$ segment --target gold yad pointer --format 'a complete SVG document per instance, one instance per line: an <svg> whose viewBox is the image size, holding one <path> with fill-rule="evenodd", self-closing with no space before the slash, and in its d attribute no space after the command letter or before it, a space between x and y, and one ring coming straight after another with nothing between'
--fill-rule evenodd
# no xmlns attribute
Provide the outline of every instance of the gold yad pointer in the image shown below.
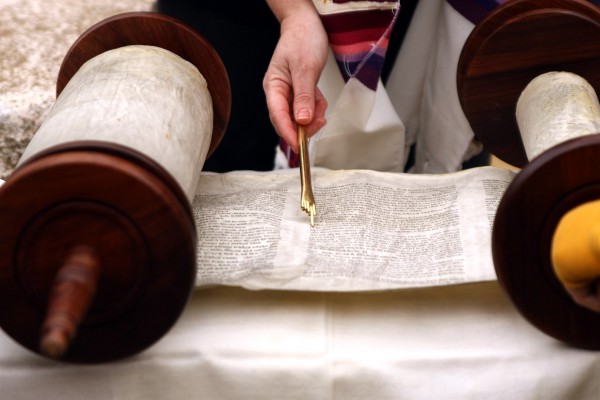
<svg viewBox="0 0 600 400"><path fill-rule="evenodd" d="M300 166L301 188L301 209L305 211L310 217L310 225L314 227L314 219L316 215L316 207L312 188L310 168L310 162L308 152L308 139L306 135L304 127L302 125L298 125L298 140L299 144Z"/></svg>

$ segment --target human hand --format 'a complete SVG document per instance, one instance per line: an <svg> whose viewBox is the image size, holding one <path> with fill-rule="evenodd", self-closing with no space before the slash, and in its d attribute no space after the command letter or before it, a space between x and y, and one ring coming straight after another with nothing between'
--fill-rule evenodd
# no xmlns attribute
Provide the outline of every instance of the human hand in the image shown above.
<svg viewBox="0 0 600 400"><path fill-rule="evenodd" d="M270 118L275 130L289 145L293 151L298 152L297 130L295 123L305 125L306 135L311 136L324 126L326 122L324 115L328 104L317 86L318 80L327 60L328 42L327 36L319 17L311 2L296 0L294 3L287 3L286 8L269 5L281 21L281 35L265 76L263 82Z"/></svg>
<svg viewBox="0 0 600 400"><path fill-rule="evenodd" d="M600 312L600 281L594 281L589 285L584 287L578 288L572 288L566 287L567 291L575 303L596 312Z"/></svg>

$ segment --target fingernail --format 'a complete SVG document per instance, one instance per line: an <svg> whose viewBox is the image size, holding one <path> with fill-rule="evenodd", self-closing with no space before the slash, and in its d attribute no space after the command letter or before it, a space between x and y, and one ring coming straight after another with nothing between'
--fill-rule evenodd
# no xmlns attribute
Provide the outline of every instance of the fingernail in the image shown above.
<svg viewBox="0 0 600 400"><path fill-rule="evenodd" d="M296 120L299 121L303 121L310 120L311 114L309 109L304 108L299 110L298 110L296 114Z"/></svg>

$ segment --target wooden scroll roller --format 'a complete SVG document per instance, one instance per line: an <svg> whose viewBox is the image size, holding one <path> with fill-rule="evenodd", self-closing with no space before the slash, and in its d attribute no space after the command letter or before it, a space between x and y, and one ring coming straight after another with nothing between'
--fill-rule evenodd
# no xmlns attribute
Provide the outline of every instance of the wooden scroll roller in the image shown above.
<svg viewBox="0 0 600 400"><path fill-rule="evenodd" d="M91 363L115 360L142 351L162 337L176 321L186 304L194 285L196 270L196 231L190 204L204 159L218 145L228 121L230 106L230 91L228 77L219 57L207 41L191 29L171 18L154 13L128 13L107 19L90 28L75 42L64 59L58 78L56 102L23 155L16 169L0 190L0 326L16 341L36 353L70 362Z"/></svg>
<svg viewBox="0 0 600 400"><path fill-rule="evenodd" d="M562 220L575 221L565 232L578 233L586 216L565 217L570 211L600 198L600 110L594 88L600 88L600 11L597 7L585 1L533 0L513 0L499 7L477 26L465 44L458 67L458 93L465 113L477 137L491 152L504 161L522 168L505 193L497 211L493 228L492 250L495 267L500 282L521 314L538 328L551 336L575 346L588 349L600 349L600 313L578 304L573 299L569 279L564 276L564 268L576 274L587 268L577 264L577 252L556 228ZM556 257L557 265L553 264L552 256L562 246L560 253L568 259L566 264ZM600 226L600 221L587 211L591 225ZM574 240L590 251L596 245L582 241ZM600 277L600 259L594 267ZM559 279L554 268L563 269Z"/></svg>

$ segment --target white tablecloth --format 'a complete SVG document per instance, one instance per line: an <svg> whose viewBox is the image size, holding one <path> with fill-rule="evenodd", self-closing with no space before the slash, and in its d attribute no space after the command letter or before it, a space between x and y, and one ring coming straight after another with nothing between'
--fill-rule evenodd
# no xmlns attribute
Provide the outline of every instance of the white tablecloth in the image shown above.
<svg viewBox="0 0 600 400"><path fill-rule="evenodd" d="M4 335L0 335L0 399L77 399L96 400L206 399L257 400L312 399L316 400L395 399L598 399L600 360L598 353L570 348L537 331L518 315L495 282L477 284L391 292L350 294L260 291L256 292L224 287L197 291L179 322L159 343L140 355L112 364L91 366L67 365L45 360L24 350Z"/></svg>

